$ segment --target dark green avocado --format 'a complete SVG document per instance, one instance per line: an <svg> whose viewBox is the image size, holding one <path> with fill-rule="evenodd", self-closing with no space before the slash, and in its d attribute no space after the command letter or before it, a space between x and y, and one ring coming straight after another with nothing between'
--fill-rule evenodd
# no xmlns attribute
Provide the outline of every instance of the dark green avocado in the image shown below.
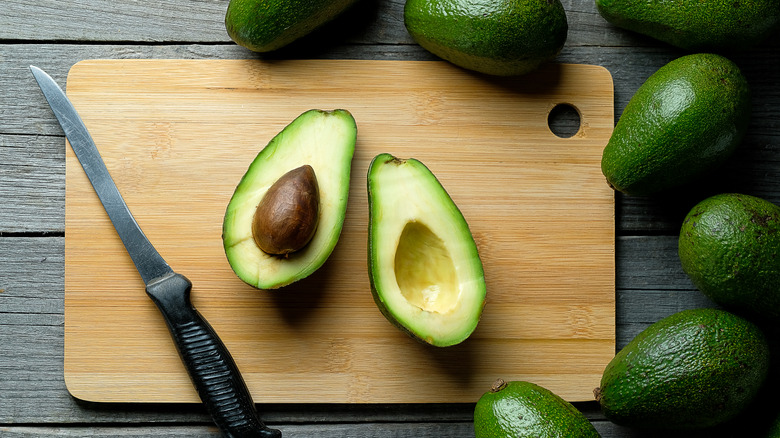
<svg viewBox="0 0 780 438"><path fill-rule="evenodd" d="M778 29L780 22L780 6L776 0L680 0L658 1L636 0L596 0L596 5L599 12L607 21L619 27L652 37L680 48L692 51L744 50L761 42Z"/></svg>
<svg viewBox="0 0 780 438"><path fill-rule="evenodd" d="M616 424L639 428L664 429L701 429L722 423L738 415L753 401L767 377L769 368L769 346L763 333L754 323L726 311L715 309L690 309L673 314L651 325L638 335L617 354L604 370L600 386L594 392L606 417Z"/></svg>
<svg viewBox="0 0 780 438"><path fill-rule="evenodd" d="M678 252L683 269L697 288L715 302L727 308L776 321L780 318L780 207L761 198L737 193L726 193L709 197L693 207L684 219L679 235Z"/></svg>
<svg viewBox="0 0 780 438"><path fill-rule="evenodd" d="M516 381L507 382L499 378L487 392L483 394L476 404L474 414L475 438L496 438L501 437L524 438L556 438L561 437L596 438L600 436L589 420L572 405L550 390L530 382Z"/></svg>
<svg viewBox="0 0 780 438"><path fill-rule="evenodd" d="M235 43L257 52L267 52L279 49L308 34L339 15L358 0L231 0L228 5L225 18L225 25L228 34Z"/></svg>
<svg viewBox="0 0 780 438"><path fill-rule="evenodd" d="M538 68L541 64L555 58L564 46L568 33L568 24L565 11L559 0L409 0L405 3L404 18L406 29L419 45L434 54L460 67L492 75L507 76L523 75Z"/></svg>
<svg viewBox="0 0 780 438"><path fill-rule="evenodd" d="M625 108L603 152L601 166L607 181L614 189L630 195L650 195L691 182L702 175L717 168L731 156L741 142L747 130L750 117L750 89L747 81L736 64L721 55L701 53L683 56L666 64L649 77L638 89Z"/></svg>

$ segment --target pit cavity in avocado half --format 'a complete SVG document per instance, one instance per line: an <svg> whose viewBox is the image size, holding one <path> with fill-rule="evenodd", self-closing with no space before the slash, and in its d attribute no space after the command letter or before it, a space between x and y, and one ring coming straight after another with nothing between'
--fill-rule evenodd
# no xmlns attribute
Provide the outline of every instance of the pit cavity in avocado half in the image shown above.
<svg viewBox="0 0 780 438"><path fill-rule="evenodd" d="M327 259L336 245L342 229L347 203L352 160L355 148L357 128L354 118L347 110L338 109L333 111L309 110L300 115L271 140L257 155L240 181L227 207L224 218L222 235L224 248L229 264L238 277L248 284L260 289L276 289L304 278L316 271ZM310 165L318 195L317 207L297 214L316 214L314 232L301 248L289 248L276 255L261 249L252 230L259 228L255 222L261 215L258 209L269 190L287 174ZM284 199L275 199L275 204L284 204ZM289 223L289 218L275 222ZM266 224L274 222L266 218Z"/></svg>
<svg viewBox="0 0 780 438"><path fill-rule="evenodd" d="M433 173L417 159L400 159L388 154L380 154L373 159L368 171L369 239L368 245L370 285L375 302L382 313L389 321L416 339L435 346L443 347L455 345L467 339L477 327L485 303L486 291L483 268L476 245L465 218Z"/></svg>

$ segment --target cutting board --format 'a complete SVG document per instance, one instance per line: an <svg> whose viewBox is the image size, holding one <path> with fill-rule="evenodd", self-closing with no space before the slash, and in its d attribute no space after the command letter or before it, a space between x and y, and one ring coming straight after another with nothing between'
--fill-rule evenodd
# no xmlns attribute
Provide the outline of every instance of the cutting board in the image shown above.
<svg viewBox="0 0 780 438"><path fill-rule="evenodd" d="M77 63L69 73L66 90L93 136L109 170L143 230L172 268L193 281L193 303L213 326L232 353L257 403L420 403L475 402L496 378L533 381L572 401L593 399L592 393L615 349L614 195L600 172L600 154L613 128L613 88L610 73L598 66L551 64L522 78L493 78L467 72L445 62L326 60L93 60ZM198 402L162 319L71 150L66 147L65 300L65 381L73 397L97 402ZM435 173L468 220L483 261L488 297L481 322L471 337L458 346L439 348L418 343L385 320L372 300L367 273L367 166L381 152L420 159ZM279 290L265 291L246 286L231 272L221 245L222 216L234 189L254 157L271 138L302 112L311 109L347 108L357 121L358 139L353 163L348 208L340 241L326 264L309 278ZM576 108L580 116L580 130L568 139L555 136L548 125L548 113L562 102Z"/></svg>

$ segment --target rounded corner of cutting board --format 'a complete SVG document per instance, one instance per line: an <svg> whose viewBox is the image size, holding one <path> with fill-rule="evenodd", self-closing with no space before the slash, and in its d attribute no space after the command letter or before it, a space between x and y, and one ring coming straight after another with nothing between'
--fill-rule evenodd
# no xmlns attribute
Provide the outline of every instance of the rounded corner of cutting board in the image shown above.
<svg viewBox="0 0 780 438"><path fill-rule="evenodd" d="M84 384L80 378L78 373L75 374L68 371L67 365L63 375L66 388L69 394L75 399L84 402L102 402L103 400L101 396L88 389L88 385Z"/></svg>
<svg viewBox="0 0 780 438"><path fill-rule="evenodd" d="M77 61L77 62L71 66L67 74L66 84L70 84L74 79L78 80L82 77L89 77L89 71L90 67L101 60L87 59Z"/></svg>
<svg viewBox="0 0 780 438"><path fill-rule="evenodd" d="M605 67L600 65L587 64L575 64L582 68L586 68L590 69L600 76L604 80L609 82L610 86L614 87L614 80L612 75L610 71Z"/></svg>

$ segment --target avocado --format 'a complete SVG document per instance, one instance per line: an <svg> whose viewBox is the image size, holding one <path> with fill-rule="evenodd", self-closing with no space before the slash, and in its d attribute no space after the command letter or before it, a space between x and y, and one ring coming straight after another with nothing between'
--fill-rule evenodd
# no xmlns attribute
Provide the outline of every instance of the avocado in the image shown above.
<svg viewBox="0 0 780 438"><path fill-rule="evenodd" d="M744 137L750 118L750 92L748 84L737 65L721 55L701 53L682 56L661 67L642 84L627 104L603 152L601 165L603 174L614 189L629 195L649 195L688 183L720 166L732 154Z"/></svg>
<svg viewBox="0 0 780 438"><path fill-rule="evenodd" d="M621 349L604 370L600 386L594 392L607 419L617 424L631 427L659 429L699 429L714 426L732 418L741 412L753 401L767 377L769 369L769 346L763 333L754 323L724 310L703 308L685 310L671 315L649 326Z"/></svg>
<svg viewBox="0 0 780 438"><path fill-rule="evenodd" d="M767 438L780 438L780 415L776 415L772 420L768 429L765 435L761 435Z"/></svg>
<svg viewBox="0 0 780 438"><path fill-rule="evenodd" d="M379 154L371 161L368 172L368 204L369 208L368 259L370 285L375 302L382 314L392 323L416 339L435 346L444 347L458 344L470 336L479 322L485 302L486 288L482 264L472 235L463 215L433 173L417 159L399 159L389 154Z"/></svg>
<svg viewBox="0 0 780 438"><path fill-rule="evenodd" d="M225 24L228 35L235 43L257 52L269 52L279 49L300 38L307 35L339 15L358 0L230 0L225 17Z"/></svg>
<svg viewBox="0 0 780 438"><path fill-rule="evenodd" d="M780 207L761 198L737 193L725 193L709 197L695 205L686 216L681 227L678 242L678 252L682 267L697 288L714 301L725 308L773 320L780 318L780 240Z"/></svg>
<svg viewBox="0 0 780 438"><path fill-rule="evenodd" d="M685 50L698 51L745 50L763 41L778 28L780 21L780 9L776 0L749 0L745 1L725 0L685 0L663 1L631 0L596 0L597 9L603 18L615 26L651 37Z"/></svg>
<svg viewBox="0 0 780 438"><path fill-rule="evenodd" d="M589 438L597 438L601 436L586 417L572 405L544 387L525 381L515 381L507 382L502 379L497 379L489 391L485 392L477 402L474 412L474 420L475 438L497 438L501 437L524 438L559 438L566 437Z"/></svg>
<svg viewBox="0 0 780 438"><path fill-rule="evenodd" d="M567 39L568 25L566 14L560 0L506 0L502 1L444 0L406 0L404 11L404 22L409 33L419 45L434 54L460 67L491 75L514 76L526 74L538 68L542 63L552 60L559 54Z"/></svg>
<svg viewBox="0 0 780 438"><path fill-rule="evenodd" d="M309 110L300 115L280 132L259 152L238 184L228 204L224 218L222 236L225 253L232 269L241 280L259 289L276 289L306 277L319 268L327 259L336 245L342 229L347 203L352 160L355 147L357 130L354 118L347 110L338 109L333 111Z"/></svg>

